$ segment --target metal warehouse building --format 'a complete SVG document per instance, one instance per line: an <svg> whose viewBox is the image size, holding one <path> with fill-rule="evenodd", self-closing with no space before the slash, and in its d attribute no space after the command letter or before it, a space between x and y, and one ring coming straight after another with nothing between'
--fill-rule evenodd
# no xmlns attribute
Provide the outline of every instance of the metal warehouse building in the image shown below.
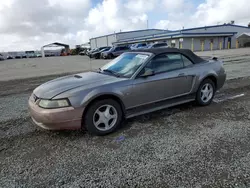
<svg viewBox="0 0 250 188"><path fill-rule="evenodd" d="M173 47L190 49L194 51L202 51L211 50L226 49L244 47L244 41L240 43L237 39L238 36L241 36L242 33L250 33L250 28L243 26L228 24L223 24L225 25L220 25L200 27L195 28L185 29L175 31L159 30L153 29L137 31L125 32L94 38L90 39L90 43L92 48L101 47L101 46L122 45L136 43L145 42L149 43L153 42L164 41L168 43L168 45Z"/></svg>
<svg viewBox="0 0 250 188"><path fill-rule="evenodd" d="M168 32L167 30L153 29L149 29L145 30L140 30L134 31L122 32L111 34L90 39L90 45L92 49L94 48L106 46L111 46L120 41L125 40L129 38L139 37L144 36L152 35L160 33L164 33Z"/></svg>

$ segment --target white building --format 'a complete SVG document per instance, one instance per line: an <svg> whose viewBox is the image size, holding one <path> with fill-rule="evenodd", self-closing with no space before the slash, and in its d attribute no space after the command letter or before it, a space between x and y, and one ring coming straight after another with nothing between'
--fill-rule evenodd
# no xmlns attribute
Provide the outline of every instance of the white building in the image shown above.
<svg viewBox="0 0 250 188"><path fill-rule="evenodd" d="M90 41L90 45L92 49L94 48L107 46L111 46L115 43L119 41L124 40L128 38L132 39L136 37L152 35L160 33L164 33L168 32L167 30L153 29L149 29L145 30L141 30L124 32L115 33L107 35L101 36L95 38L91 38Z"/></svg>
<svg viewBox="0 0 250 188"><path fill-rule="evenodd" d="M148 30L143 30L127 32L123 32L104 36L91 39L90 40L91 47L94 48L103 46L122 45L138 43L143 42L149 43L153 42L166 41L168 45L173 47L180 48L190 49L194 51L201 51L222 49L226 49L243 47L244 45L237 40L237 36L243 33L250 33L250 28L248 27L231 24L225 24L221 25L207 26L202 27L192 28L173 31L161 30L152 29Z"/></svg>

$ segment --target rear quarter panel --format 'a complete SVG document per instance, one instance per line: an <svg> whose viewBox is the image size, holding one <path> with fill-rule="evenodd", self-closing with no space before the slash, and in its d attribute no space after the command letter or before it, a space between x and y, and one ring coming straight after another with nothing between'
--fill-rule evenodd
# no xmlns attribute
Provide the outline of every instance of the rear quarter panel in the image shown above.
<svg viewBox="0 0 250 188"><path fill-rule="evenodd" d="M226 78L226 74L224 69L223 66L223 62L221 61L216 61L212 60L204 63L196 64L193 67L192 71L194 71L196 76L194 79L194 82L192 90L193 93L197 91L202 81L207 78L211 76L215 77L217 81L217 88L215 89L220 89L224 84Z"/></svg>

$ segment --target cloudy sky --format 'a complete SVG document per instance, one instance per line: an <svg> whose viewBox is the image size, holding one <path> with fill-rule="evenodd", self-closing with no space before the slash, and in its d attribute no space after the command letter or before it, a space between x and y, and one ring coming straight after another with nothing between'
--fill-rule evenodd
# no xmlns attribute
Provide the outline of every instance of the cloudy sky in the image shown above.
<svg viewBox="0 0 250 188"><path fill-rule="evenodd" d="M29 50L33 50L40 49L41 46L56 41L69 44L73 47L77 44L81 44L88 41L89 38L115 32L147 28L147 19L149 28L172 29L177 29L215 24L220 24L234 20L236 24L246 26L250 21L249 0L0 0L0 51Z"/></svg>

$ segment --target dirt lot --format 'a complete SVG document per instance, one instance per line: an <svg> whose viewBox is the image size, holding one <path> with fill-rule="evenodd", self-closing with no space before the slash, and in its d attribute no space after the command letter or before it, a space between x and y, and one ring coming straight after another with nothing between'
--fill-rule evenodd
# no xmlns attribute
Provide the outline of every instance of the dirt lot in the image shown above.
<svg viewBox="0 0 250 188"><path fill-rule="evenodd" d="M16 59L12 60L0 61L0 81L5 81L9 80L18 79L31 78L41 76L55 75L76 72L80 72L85 71L91 69L96 69L110 61L108 60L91 60L85 56L72 56L68 57L53 57L30 59ZM246 48L244 49L225 50L219 51L197 52L198 55L203 56L216 56L220 58L225 62L225 66L226 70L230 73L230 79L250 75L249 63L250 61L250 48Z"/></svg>
<svg viewBox="0 0 250 188"><path fill-rule="evenodd" d="M241 187L250 187L250 79L249 67L250 61L241 59L246 57L234 55L229 58L222 54L220 57L226 60L225 66L227 66L229 80L221 91L217 93L213 103L207 107L198 107L192 103L134 118L125 122L121 130L113 134L103 137L92 136L82 131L45 131L32 124L27 111L27 100L30 93L36 86L56 76L49 76L18 80L0 82L0 178L0 187L115 187ZM234 67L246 69L235 73ZM237 75L242 78L236 79ZM233 98L238 95L242 97Z"/></svg>

